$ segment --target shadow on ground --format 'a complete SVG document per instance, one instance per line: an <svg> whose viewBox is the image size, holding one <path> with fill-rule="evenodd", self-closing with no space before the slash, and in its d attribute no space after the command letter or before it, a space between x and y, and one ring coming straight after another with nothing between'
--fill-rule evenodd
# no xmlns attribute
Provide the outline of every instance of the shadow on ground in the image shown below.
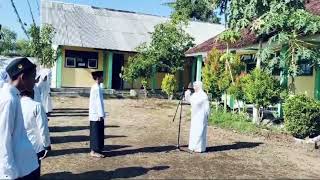
<svg viewBox="0 0 320 180"><path fill-rule="evenodd" d="M89 146L88 144L88 148L82 148L66 149L62 149L58 150L52 149L54 150L50 151L48 157L62 156L65 155L78 154L89 153L90 151ZM126 145L106 145L104 148L105 151L103 152L107 152L120 149L126 148L132 146Z"/></svg>
<svg viewBox="0 0 320 180"><path fill-rule="evenodd" d="M235 142L234 144L226 145L215 146L209 147L206 148L206 153L217 152L233 150L245 149L249 149L257 147L264 143L256 142ZM183 145L179 147L186 148L189 146L187 145Z"/></svg>
<svg viewBox="0 0 320 180"><path fill-rule="evenodd" d="M89 141L91 137L83 135L79 135L73 136L69 135L67 136L54 136L49 139L51 139L51 143L54 144L68 143L73 142L80 142ZM104 137L105 139L116 138L123 138L128 136L120 135L105 135Z"/></svg>
<svg viewBox="0 0 320 180"><path fill-rule="evenodd" d="M236 142L236 143L229 145L225 145L209 147L207 148L206 152L211 153L209 152L214 152L227 151L231 150L248 149L258 147L260 145L264 143L256 142Z"/></svg>
<svg viewBox="0 0 320 180"><path fill-rule="evenodd" d="M74 131L87 130L91 128L88 126L52 126L50 127L49 128L50 132L65 132ZM118 128L121 126L115 125L105 125L105 128Z"/></svg>
<svg viewBox="0 0 320 180"><path fill-rule="evenodd" d="M122 156L134 154L143 153L154 153L169 152L177 149L176 146L156 146L154 147L146 147L134 149L130 149L117 151L111 151L107 153L106 154L107 157L111 157Z"/></svg>
<svg viewBox="0 0 320 180"><path fill-rule="evenodd" d="M70 172L62 172L46 174L41 177L41 179L96 179L108 179L121 178L119 179L126 178L132 178L141 176L146 174L150 171L161 171L171 168L168 166L156 166L151 168L139 167L132 167L120 168L110 171L101 171L103 170L87 172L79 174L74 174Z"/></svg>
<svg viewBox="0 0 320 180"><path fill-rule="evenodd" d="M48 115L48 117L83 117L88 116L89 111L88 108L62 108L60 109L54 109L53 112Z"/></svg>

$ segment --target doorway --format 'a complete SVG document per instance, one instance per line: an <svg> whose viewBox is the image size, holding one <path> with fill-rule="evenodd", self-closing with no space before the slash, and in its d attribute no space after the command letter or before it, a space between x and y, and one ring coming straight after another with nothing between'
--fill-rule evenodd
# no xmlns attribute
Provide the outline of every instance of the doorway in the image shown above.
<svg viewBox="0 0 320 180"><path fill-rule="evenodd" d="M113 55L112 72L112 89L118 90L122 90L123 88L123 81L121 77L120 78L120 73L123 73L122 70L121 70L124 64L124 55L122 54L115 54Z"/></svg>

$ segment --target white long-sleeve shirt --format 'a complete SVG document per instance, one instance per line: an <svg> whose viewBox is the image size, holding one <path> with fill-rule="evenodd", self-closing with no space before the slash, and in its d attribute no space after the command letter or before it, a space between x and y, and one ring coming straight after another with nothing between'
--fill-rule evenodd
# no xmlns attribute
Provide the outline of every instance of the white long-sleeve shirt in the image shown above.
<svg viewBox="0 0 320 180"><path fill-rule="evenodd" d="M41 103L41 95L40 88L36 85L35 84L33 91L34 89L34 101Z"/></svg>
<svg viewBox="0 0 320 180"><path fill-rule="evenodd" d="M35 101L28 97L22 97L21 99L22 111L24 119L24 123L27 133L27 135L33 146L34 150L38 153L44 150L51 145L50 139L50 135L48 126L48 122L47 117L45 111L42 106L41 103Z"/></svg>
<svg viewBox="0 0 320 180"><path fill-rule="evenodd" d="M0 179L17 179L15 178L26 176L39 167L37 158L36 153L33 148L27 136L26 131L24 127L24 122L21 107L19 92L14 86L8 84L1 90L0 95Z"/></svg>
<svg viewBox="0 0 320 180"><path fill-rule="evenodd" d="M89 120L92 121L99 121L101 117L102 118L105 118L104 104L103 99L103 94L102 90L98 84L94 84L91 88L90 96L89 111Z"/></svg>

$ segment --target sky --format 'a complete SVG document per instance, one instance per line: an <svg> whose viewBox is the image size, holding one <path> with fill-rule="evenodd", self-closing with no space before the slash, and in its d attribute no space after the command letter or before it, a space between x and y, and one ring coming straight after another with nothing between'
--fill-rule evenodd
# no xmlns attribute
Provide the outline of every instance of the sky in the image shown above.
<svg viewBox="0 0 320 180"><path fill-rule="evenodd" d="M170 8L162 4L166 2L170 2L170 0L57 0L60 1L70 3L91 5L94 6L121 10L125 10L144 13L163 16L169 16L171 12ZM19 38L17 39L26 38L18 21L15 13L11 4L11 0L0 0L0 23L3 26L8 28L16 32ZM27 2L27 0L14 0L15 4L23 22L29 25L32 23L32 19L30 13ZM40 15L37 3L40 7L40 0L29 0L34 15L37 22L39 25Z"/></svg>

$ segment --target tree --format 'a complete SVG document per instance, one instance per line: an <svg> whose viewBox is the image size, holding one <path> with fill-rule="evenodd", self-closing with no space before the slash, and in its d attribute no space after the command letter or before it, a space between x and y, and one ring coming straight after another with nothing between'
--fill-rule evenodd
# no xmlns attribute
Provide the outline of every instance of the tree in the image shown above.
<svg viewBox="0 0 320 180"><path fill-rule="evenodd" d="M270 4L270 10L254 22L254 26L253 26L258 34L268 34L273 33L274 35L270 38L266 47L259 56L265 61L272 64L280 64L285 76L292 76L292 81L291 86L294 93L294 79L299 73L299 63L301 60L308 61L315 64L320 61L319 50L316 44L309 42L305 39L306 36L313 35L320 32L320 16L313 15L305 10L303 5L297 4L290 4L290 2L274 2ZM272 54L275 54L280 51L280 56L274 56L271 58Z"/></svg>
<svg viewBox="0 0 320 180"><path fill-rule="evenodd" d="M221 56L220 61L224 62L225 63L224 67L224 71L221 78L219 82L221 89L225 90L224 91L224 109L226 112L227 108L227 102L228 90L231 86L235 84L235 77L237 77L241 72L243 66L241 62L240 57L234 53L231 53L229 48L231 44L235 42L240 38L240 34L236 31L232 30L227 30L225 31L219 35L219 41L226 43L227 48L225 53Z"/></svg>
<svg viewBox="0 0 320 180"><path fill-rule="evenodd" d="M4 55L8 55L12 54L15 49L15 45L17 34L9 29L3 27L0 33L1 33L0 46L0 54Z"/></svg>
<svg viewBox="0 0 320 180"><path fill-rule="evenodd" d="M177 16L175 15L183 16L187 17L187 18L205 22L216 23L220 23L220 18L216 15L215 11L214 13L215 8L210 0L176 0L175 2L165 3L174 9L174 12L172 16Z"/></svg>
<svg viewBox="0 0 320 180"><path fill-rule="evenodd" d="M30 45L30 41L22 39L18 40L17 39L16 46L16 53L21 56L28 57L32 56L32 50Z"/></svg>
<svg viewBox="0 0 320 180"><path fill-rule="evenodd" d="M219 99L220 99L223 92L223 89L219 86L219 82L220 78L223 73L225 64L221 61L220 60L222 54L219 50L215 49L213 49L208 55L208 56L205 62L205 65L202 72L202 77L203 81L204 89L207 93L210 93L213 99L216 100L216 110L218 110L219 103Z"/></svg>
<svg viewBox="0 0 320 180"><path fill-rule="evenodd" d="M183 30L181 24L176 24L171 22L168 22L157 25L155 28L155 30L152 34L152 40L149 46L147 47L150 54L154 60L155 64L157 68L164 68L168 69L170 74L174 74L179 71L183 69L185 56L185 52L194 45L193 42L193 38Z"/></svg>
<svg viewBox="0 0 320 180"><path fill-rule="evenodd" d="M31 39L31 55L37 58L38 58L39 63L44 66L49 68L53 66L56 60L54 50L52 47L52 43L55 32L53 26L51 25L46 24L41 27L37 26L33 24L30 29L29 31Z"/></svg>
<svg viewBox="0 0 320 180"><path fill-rule="evenodd" d="M145 94L145 99L147 96L147 81L152 75L152 68L155 63L155 61L151 55L148 48L146 44L142 44L137 48L137 52L139 52L134 56L129 58L128 62L128 66L124 69L124 79L131 82L135 81L135 80L140 78L141 79L141 83L143 86Z"/></svg>
<svg viewBox="0 0 320 180"><path fill-rule="evenodd" d="M279 81L277 80L271 75L267 73L260 69L255 69L255 70L251 72L251 74L246 75L243 79L243 90L245 98L247 102L247 103L251 103L255 105L253 106L258 110L257 112L253 112L253 122L258 123L262 120L263 115L260 114L260 110L262 107L262 109L274 104L278 103L280 100L281 95L282 91Z"/></svg>
<svg viewBox="0 0 320 180"><path fill-rule="evenodd" d="M177 83L174 75L170 74L166 74L162 82L162 83L161 87L163 92L164 92L168 95L168 99L171 100L172 100L174 92L176 91L177 87Z"/></svg>
<svg viewBox="0 0 320 180"><path fill-rule="evenodd" d="M173 75L179 71L183 69L185 56L184 54L187 50L193 46L193 38L183 30L183 25L180 20L184 18L178 18L171 21L160 24L156 26L151 38L151 42L148 44L143 44L137 49L137 53L134 57L129 60L128 66L125 70L125 79L131 81L132 81L138 78L142 78L144 82L157 72L153 71L162 68L168 69L168 73ZM145 90L146 93L146 86L144 86Z"/></svg>

